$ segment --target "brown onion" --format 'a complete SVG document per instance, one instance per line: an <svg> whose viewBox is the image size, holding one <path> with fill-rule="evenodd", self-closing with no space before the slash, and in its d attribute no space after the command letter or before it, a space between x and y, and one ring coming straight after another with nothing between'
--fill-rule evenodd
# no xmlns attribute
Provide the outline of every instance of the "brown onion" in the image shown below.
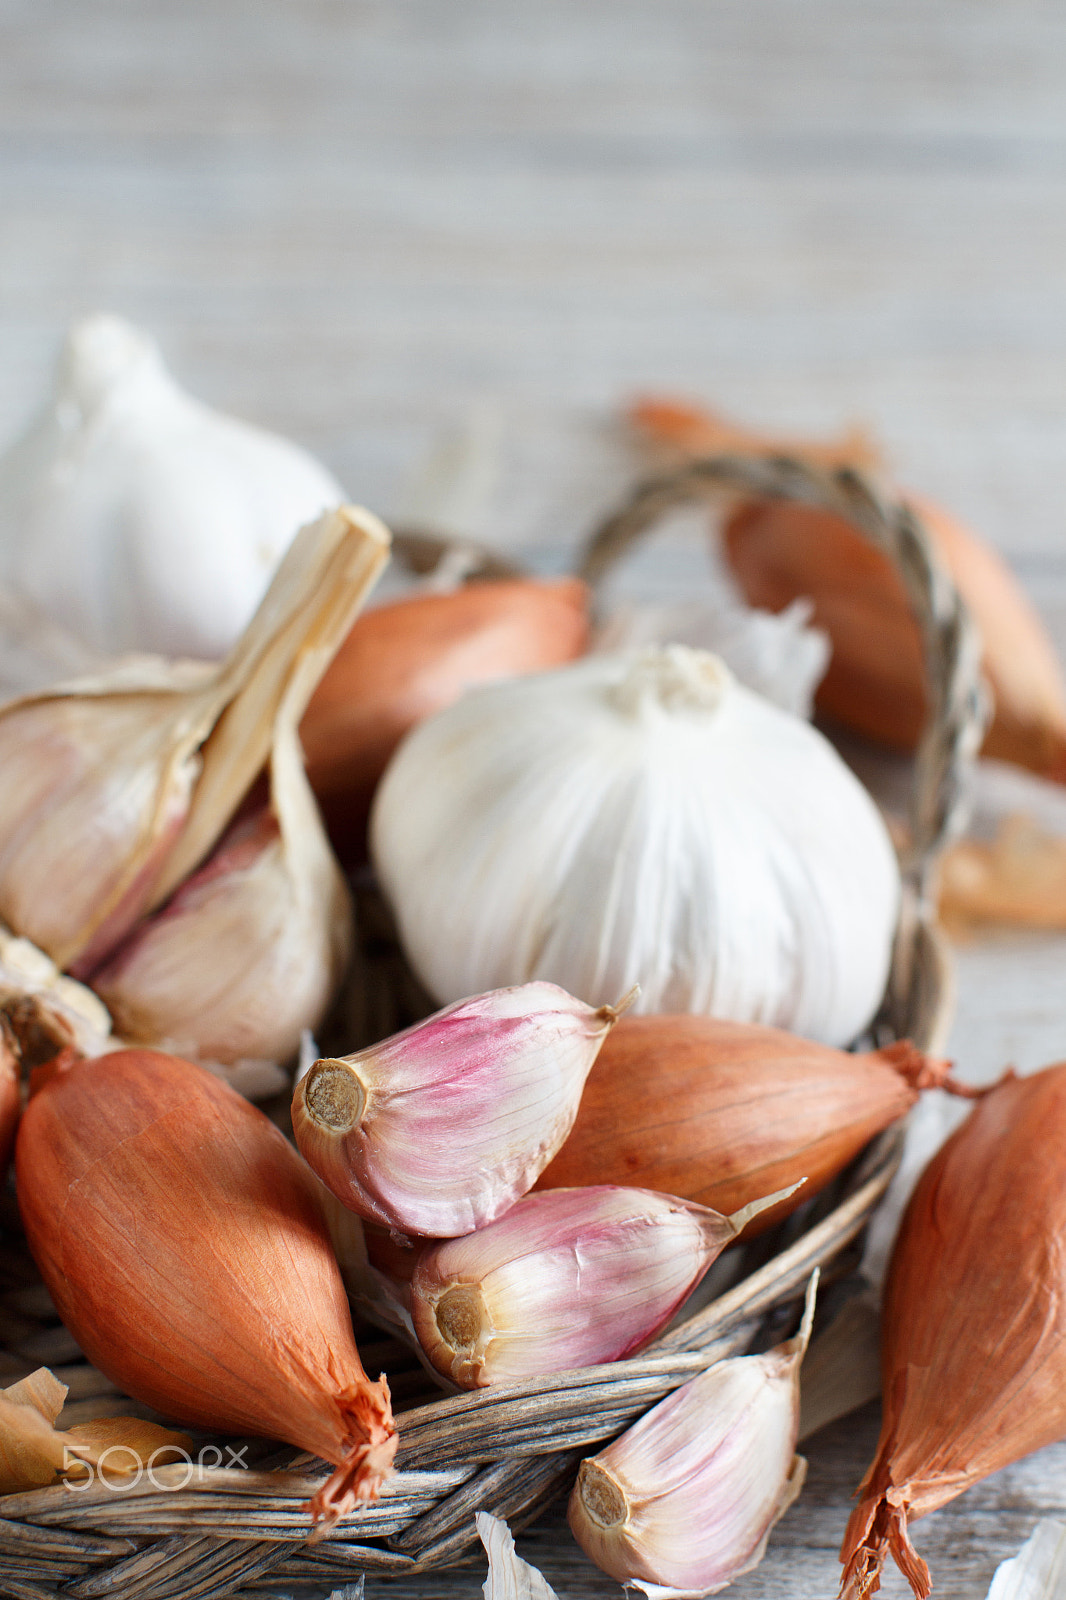
<svg viewBox="0 0 1066 1600"><path fill-rule="evenodd" d="M312 697L300 729L309 777L336 845L346 852L361 845L373 790L398 742L413 725L454 702L469 686L561 665L584 653L589 629L587 589L578 579L474 582L444 594L420 594L377 607L359 617Z"/></svg>
<svg viewBox="0 0 1066 1600"><path fill-rule="evenodd" d="M623 1017L607 1038L587 1080L574 1129L537 1184L537 1189L605 1184L631 1185L671 1193L728 1215L761 1196L808 1179L795 1196L763 1213L746 1229L746 1237L778 1221L838 1174L876 1134L906 1113L925 1087L952 1086L945 1062L929 1058L907 1041L865 1054L848 1053L771 1028L687 1015Z"/></svg>
<svg viewBox="0 0 1066 1600"><path fill-rule="evenodd" d="M396 1447L387 1384L370 1384L359 1361L343 1287L310 1171L269 1118L204 1069L151 1050L129 1050L86 1061L68 1057L41 1069L19 1128L15 1155L18 1198L30 1248L61 1317L92 1363L131 1396L180 1421L205 1429L279 1437L333 1463L338 1469L309 1503L312 1514L332 1523L359 1502L374 1497L390 1470Z"/></svg>
<svg viewBox="0 0 1066 1600"><path fill-rule="evenodd" d="M919 1598L930 1595L929 1571L910 1543L908 1523L949 1502L987 1475L1066 1434L1066 1063L1022 1079L1010 1075L991 1089L927 1167L907 1207L888 1272L882 1330L883 1421L877 1454L864 1480L842 1545L843 1592L856 1598L876 1591L885 1559L891 1553Z"/></svg>

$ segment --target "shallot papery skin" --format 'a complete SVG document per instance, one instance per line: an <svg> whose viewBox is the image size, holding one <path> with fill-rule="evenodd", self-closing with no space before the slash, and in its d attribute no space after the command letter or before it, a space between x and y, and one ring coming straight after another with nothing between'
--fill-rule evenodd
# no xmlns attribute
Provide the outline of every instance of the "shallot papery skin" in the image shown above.
<svg viewBox="0 0 1066 1600"><path fill-rule="evenodd" d="M923 1172L903 1219L889 1268L883 1315L882 1347L883 1421L877 1454L862 1483L841 1550L843 1595L855 1600L876 1590L886 1557L891 1554L921 1600L932 1592L929 1570L910 1542L909 1523L951 1501L971 1485L1066 1433L1066 1062L1021 1079L1010 1074L986 1094Z"/></svg>
<svg viewBox="0 0 1066 1600"><path fill-rule="evenodd" d="M312 1515L330 1524L361 1502L375 1497L390 1471L397 1443L386 1382L370 1383L359 1360L344 1290L320 1207L315 1179L269 1118L204 1069L157 1052L130 1050L47 1069L21 1120L15 1151L18 1198L29 1245L60 1315L90 1360L127 1393L179 1422L216 1431L281 1438L329 1461L338 1469L309 1503Z"/></svg>
<svg viewBox="0 0 1066 1600"><path fill-rule="evenodd" d="M605 1042L586 1084L575 1125L565 1144L537 1182L539 1189L597 1184L631 1184L683 1197L727 1215L766 1194L807 1179L801 1190L748 1225L747 1237L775 1223L830 1181L880 1132L911 1109L923 1088L949 1085L947 1066L904 1041L872 1053L847 1053L776 1029L687 1015L623 1017Z"/></svg>

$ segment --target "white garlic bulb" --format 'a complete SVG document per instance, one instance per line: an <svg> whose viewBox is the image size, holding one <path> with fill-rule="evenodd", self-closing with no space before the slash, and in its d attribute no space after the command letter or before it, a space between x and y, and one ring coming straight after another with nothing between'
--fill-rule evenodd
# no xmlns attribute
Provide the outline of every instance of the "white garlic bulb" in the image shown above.
<svg viewBox="0 0 1066 1600"><path fill-rule="evenodd" d="M537 978L557 983L595 1006L640 983L639 1010L689 1012L778 1026L832 1045L848 1043L871 1020L885 987L901 889L895 853L873 801L820 733L737 684L717 656L674 645L628 655L591 657L566 669L480 688L413 730L401 745L379 788L371 824L373 858L415 971L440 1002Z"/></svg>
<svg viewBox="0 0 1066 1600"><path fill-rule="evenodd" d="M0 460L0 582L89 649L110 656L133 650L216 659L228 650L250 618L296 529L347 498L330 473L305 451L284 439L213 411L185 394L171 378L152 339L118 317L99 314L73 325L60 363L54 396L24 436ZM19 688L32 686L16 673Z"/></svg>

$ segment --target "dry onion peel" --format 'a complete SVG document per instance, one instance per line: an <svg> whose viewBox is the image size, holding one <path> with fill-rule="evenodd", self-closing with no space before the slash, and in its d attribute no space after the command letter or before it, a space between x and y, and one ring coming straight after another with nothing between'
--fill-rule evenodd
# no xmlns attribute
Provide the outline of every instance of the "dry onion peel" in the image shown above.
<svg viewBox="0 0 1066 1600"><path fill-rule="evenodd" d="M921 1600L932 1591L928 1568L910 1542L909 1523L947 1503L992 1472L1066 1435L1066 1312L1062 1268L1066 1231L1066 1191L1061 1160L1066 1136L1066 1067L1065 1063L1024 1078L1009 1075L990 1089L926 1168L908 1205L891 1261L884 1300L882 1347L883 1423L877 1454L862 1483L842 1548L842 1593L856 1600L877 1590L884 1563L890 1553Z"/></svg>
<svg viewBox="0 0 1066 1600"><path fill-rule="evenodd" d="M699 403L667 396L643 396L630 403L626 411L627 420L640 436L661 449L685 457L731 451L747 454L785 455L800 454L804 459L832 467L849 465L873 470L881 464L881 453L863 428L851 427L836 440L825 442L760 432L738 424Z"/></svg>
<svg viewBox="0 0 1066 1600"><path fill-rule="evenodd" d="M765 1194L808 1178L804 1189L758 1218L748 1234L775 1223L840 1172L876 1134L904 1115L927 1087L946 1087L963 1096L974 1093L950 1078L947 1062L927 1056L906 1040L869 1054L846 1053L775 1029L683 1015L621 1018L591 1071L571 1135L539 1180L538 1188L628 1182L685 1198L727 1214Z"/></svg>
<svg viewBox="0 0 1066 1600"><path fill-rule="evenodd" d="M938 871L940 913L944 919L961 924L986 922L1055 929L1066 929L1066 839L1047 833L1026 815L1014 814L1003 820L993 840L964 839L950 846L941 858Z"/></svg>
<svg viewBox="0 0 1066 1600"><path fill-rule="evenodd" d="M291 1146L265 1116L200 1067L149 1051L126 1051L46 1072L22 1119L16 1149L17 1194L30 1247L61 1316L93 1364L134 1397L189 1425L282 1438L331 1462L338 1469L310 1503L313 1516L331 1524L361 1501L374 1497L390 1471L396 1444L386 1383L370 1384L360 1364L344 1292L312 1177Z"/></svg>

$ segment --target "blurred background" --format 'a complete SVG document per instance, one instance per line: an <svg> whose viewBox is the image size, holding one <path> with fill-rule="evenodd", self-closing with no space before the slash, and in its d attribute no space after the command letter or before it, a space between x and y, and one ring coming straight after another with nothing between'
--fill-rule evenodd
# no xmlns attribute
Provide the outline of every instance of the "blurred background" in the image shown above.
<svg viewBox="0 0 1066 1600"><path fill-rule="evenodd" d="M293 435L324 457L354 496L387 516L402 511L412 471L443 425L489 410L498 421L504 465L482 532L501 541L566 547L619 490L613 412L636 389L705 396L749 423L818 432L855 419L876 430L903 482L937 496L1004 547L1051 607L1049 558L1064 548L1061 485L1066 474L1066 14L1053 0L885 0L875 6L830 0L299 0L0 0L0 441L17 431L43 393L64 326L77 312L116 310L154 331L177 375L204 400Z"/></svg>

